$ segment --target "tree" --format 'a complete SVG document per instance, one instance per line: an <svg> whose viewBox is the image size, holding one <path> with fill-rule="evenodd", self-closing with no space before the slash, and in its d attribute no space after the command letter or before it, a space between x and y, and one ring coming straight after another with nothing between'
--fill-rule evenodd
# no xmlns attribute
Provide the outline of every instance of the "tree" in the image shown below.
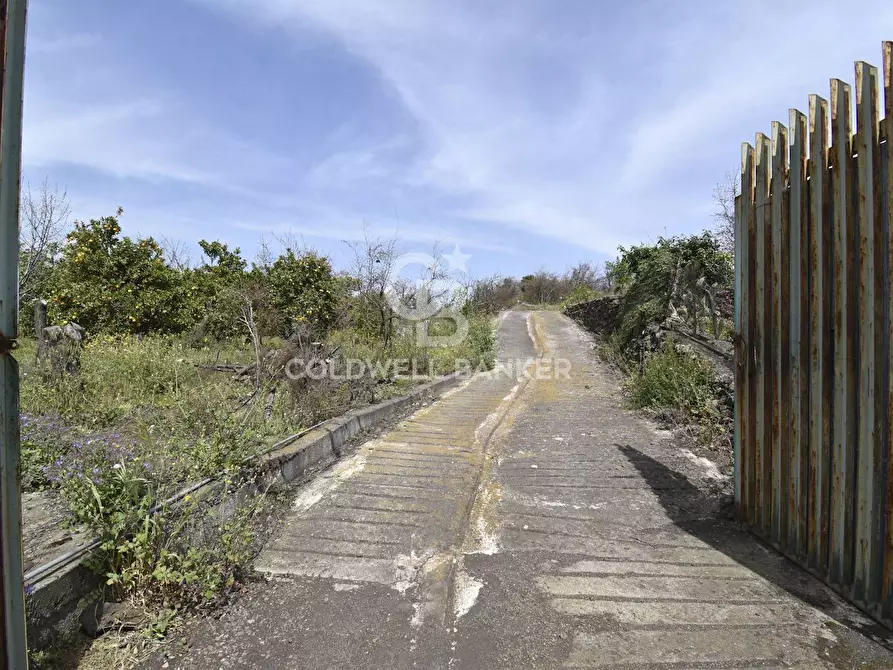
<svg viewBox="0 0 893 670"><path fill-rule="evenodd" d="M727 172L723 180L716 185L713 192L713 198L715 206L713 217L715 222L714 233L719 245L720 249L726 253L734 255L735 237L735 201L739 193L740 174Z"/></svg>
<svg viewBox="0 0 893 670"><path fill-rule="evenodd" d="M73 229L68 235L59 261L53 274L50 307L54 320L77 321L90 332L122 333L179 332L185 327L184 294L179 274L166 263L160 246L152 237L135 240L121 236L119 218L124 211L119 208L116 215L91 220L87 223L76 221Z"/></svg>
<svg viewBox="0 0 893 670"><path fill-rule="evenodd" d="M571 284L571 288L574 289L581 287L587 287L593 289L597 289L601 274L599 265L589 261L585 261L579 263L570 269L566 276L566 280Z"/></svg>
<svg viewBox="0 0 893 670"><path fill-rule="evenodd" d="M385 346L389 345L394 334L396 318L388 302L387 293L389 286L393 279L396 260L400 254L396 237L388 238L372 238L364 230L364 240L356 242L345 242L353 253L350 274L356 281L357 287L352 300L353 323L356 327L369 333L376 334Z"/></svg>
<svg viewBox="0 0 893 670"><path fill-rule="evenodd" d="M524 276L521 280L521 292L523 301L532 304L545 304L559 301L563 298L562 281L555 273L549 272L541 268L537 273Z"/></svg>
<svg viewBox="0 0 893 670"><path fill-rule="evenodd" d="M619 248L620 256L616 262L607 264L609 278L614 288L623 294L623 305L620 317L620 335L622 344L627 344L640 335L647 323L663 323L681 304L694 305L693 298L703 298L703 290L719 285L727 285L732 279L732 257L722 250L716 238L709 231L700 235L659 238L656 244Z"/></svg>
<svg viewBox="0 0 893 670"><path fill-rule="evenodd" d="M167 236L162 236L158 241L163 251L167 264L176 270L184 271L191 267L192 263L192 257L187 243L180 239Z"/></svg>
<svg viewBox="0 0 893 670"><path fill-rule="evenodd" d="M42 298L48 289L48 282L68 224L70 213L70 205L67 192L56 187L51 188L45 179L36 193L29 187L23 191L21 199L21 217L19 295L20 305L26 305L37 298Z"/></svg>
<svg viewBox="0 0 893 670"><path fill-rule="evenodd" d="M333 323L337 314L339 287L339 282L333 273L331 264L328 259L313 252L307 252L297 255L289 248L285 253L279 256L270 269L268 276L272 305L288 321L290 333L300 326L309 327L312 338L324 336Z"/></svg>
<svg viewBox="0 0 893 670"><path fill-rule="evenodd" d="M240 320L241 310L241 300L237 294L245 289L247 263L241 256L240 248L230 249L228 245L217 240L209 241L203 239L198 242L203 254L203 263L193 270L186 270L183 276L192 319L197 324L190 337L195 340L201 340L208 336L218 340L237 335L241 330Z"/></svg>
<svg viewBox="0 0 893 670"><path fill-rule="evenodd" d="M511 308L520 300L520 287L518 281L513 278L495 275L474 282L470 290L471 299L469 303L471 309L490 314L495 314L502 310Z"/></svg>

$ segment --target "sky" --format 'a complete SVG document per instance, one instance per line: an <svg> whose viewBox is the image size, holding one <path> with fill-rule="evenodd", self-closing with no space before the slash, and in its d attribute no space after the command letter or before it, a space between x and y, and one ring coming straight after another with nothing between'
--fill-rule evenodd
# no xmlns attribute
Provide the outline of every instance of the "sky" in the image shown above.
<svg viewBox="0 0 893 670"><path fill-rule="evenodd" d="M616 256L617 247L712 227L712 188L739 165L740 143L788 118L789 106L806 110L808 93L828 96L830 76L854 82L853 62L859 58L880 66L882 39L893 39L893 1L633 0L82 0L31 0L26 61L23 152L25 179L34 186L45 179L67 190L76 219L99 218L123 207L123 232L182 241L199 261L198 239L221 239L253 258L262 235L273 242L290 234L344 266L350 254L345 241L397 235L406 252L462 251L472 275L521 275L543 268L560 272L579 261L603 262Z"/></svg>

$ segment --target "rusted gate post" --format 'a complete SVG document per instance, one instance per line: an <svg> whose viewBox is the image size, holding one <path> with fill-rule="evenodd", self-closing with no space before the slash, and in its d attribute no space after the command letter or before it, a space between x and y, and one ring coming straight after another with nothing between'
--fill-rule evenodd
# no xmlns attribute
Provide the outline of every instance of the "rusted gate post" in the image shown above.
<svg viewBox="0 0 893 670"><path fill-rule="evenodd" d="M0 667L17 670L27 668L21 526L18 366L12 354L17 338L18 304L19 208L22 127L21 123L25 41L26 0L0 0L0 58L2 62L2 86L0 114L0 561L2 565L2 578L0 582L0 613L3 625Z"/></svg>

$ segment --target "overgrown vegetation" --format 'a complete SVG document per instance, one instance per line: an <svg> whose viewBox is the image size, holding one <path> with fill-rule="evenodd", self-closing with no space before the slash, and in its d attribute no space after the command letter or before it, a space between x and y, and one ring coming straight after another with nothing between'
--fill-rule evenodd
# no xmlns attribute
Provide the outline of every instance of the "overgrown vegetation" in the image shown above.
<svg viewBox="0 0 893 670"><path fill-rule="evenodd" d="M68 507L71 523L85 525L101 539L93 564L106 581L107 598L130 603L146 613L139 640L163 636L181 611L213 605L240 579L256 542L253 520L264 501L260 498L224 521L208 515L203 503L186 497L169 506L164 501L183 487L210 477L224 481L223 495L254 475L247 464L279 438L356 407L403 393L424 374L445 375L460 366L481 369L493 366L495 352L494 315L517 306L563 308L612 293L622 295L622 311L609 345L631 373L627 386L632 404L660 412L672 408L685 420L706 427L721 425L723 408L716 402L714 369L680 352L670 343L643 359L632 353L645 325L675 318L721 330L713 305L715 290L730 281L730 258L710 235L662 239L656 244L625 248L603 275L598 265L580 263L561 275L544 269L518 279L496 276L472 282L452 274L436 260L416 277L400 275L398 240L368 238L350 244L351 263L339 272L326 257L287 238L276 255L264 241L253 263L222 240L198 240L203 257L193 265L182 242L124 236L117 213L67 227L67 197L45 184L40 192L25 199L21 286L21 323L30 328L34 300L47 299L49 324L79 323L87 333L70 354L54 358L25 339L18 356L22 364L23 485L29 491L45 490ZM440 304L425 321L428 336L449 335L456 326L448 315L460 313L468 324L468 335L449 347L424 347L417 337L417 324L400 317L394 303L417 309L419 292Z"/></svg>
<svg viewBox="0 0 893 670"><path fill-rule="evenodd" d="M730 442L728 431L731 413L730 398L719 378L715 364L699 355L690 346L681 346L670 334L674 328L696 334L704 331L719 339L730 337L731 323L719 304L719 296L728 294L732 277L732 258L713 234L706 232L700 235L661 238L654 244L620 248L618 260L607 264L607 283L619 300L619 311L613 310L602 334L602 355L627 374L625 388L632 406L650 411L672 426L691 429L700 444L726 450Z"/></svg>
<svg viewBox="0 0 893 670"><path fill-rule="evenodd" d="M164 634L176 613L217 603L240 578L254 547L253 519L262 500L243 506L231 519L220 520L188 496L169 506L163 501L182 488L210 477L224 482L223 495L253 477L250 460L281 438L348 410L401 394L429 375L445 375L460 366L479 370L495 363L494 308L465 301L468 292L456 291L435 295L440 302L427 324L428 335L447 335L455 325L443 316L461 309L468 322L468 335L450 347L421 346L415 325L394 312L392 292L411 305L414 283L430 288L458 280L441 267L423 268L420 277L398 276L395 263L401 252L397 240L366 239L352 247L356 261L340 273L325 256L284 239L278 256L264 242L256 261L249 263L239 250L217 240L201 240L202 260L193 266L178 243L123 235L121 213L67 226L67 196L46 186L33 197L27 195L25 213L31 216L23 230L20 318L24 331L31 327L35 300L47 299L49 324L79 323L87 335L63 355L48 355L69 344L61 329L39 348L36 339L22 339L17 356L22 365L21 406L23 484L26 491L44 491L68 509L71 523L88 527L101 541L91 563L106 581L106 599L129 603L147 614L142 631L150 637Z"/></svg>
<svg viewBox="0 0 893 670"><path fill-rule="evenodd" d="M699 428L698 437L702 443L710 444L715 440L723 438L729 414L729 408L723 404L715 367L710 363L690 352L681 351L671 338L660 349L649 356L640 371L634 371L625 384L632 405L637 408L650 410L661 415L670 423L676 425L694 425Z"/></svg>
<svg viewBox="0 0 893 670"><path fill-rule="evenodd" d="M602 272L600 266L589 262L581 262L569 269L562 275L542 269L536 273L523 276L519 279L497 275L474 282L470 289L470 303L475 309L489 313L494 313L521 305L545 307L564 307L593 299L605 294L610 288L609 280Z"/></svg>
<svg viewBox="0 0 893 670"><path fill-rule="evenodd" d="M703 316L708 313L716 317L716 310L712 306L717 288L729 285L732 277L732 258L721 250L716 238L708 231L701 235L659 238L657 244L620 247L618 261L608 264L607 275L614 290L623 296L622 311L616 328L615 343L624 350L642 333L648 324L661 323L671 318L691 323L694 330L698 330Z"/></svg>

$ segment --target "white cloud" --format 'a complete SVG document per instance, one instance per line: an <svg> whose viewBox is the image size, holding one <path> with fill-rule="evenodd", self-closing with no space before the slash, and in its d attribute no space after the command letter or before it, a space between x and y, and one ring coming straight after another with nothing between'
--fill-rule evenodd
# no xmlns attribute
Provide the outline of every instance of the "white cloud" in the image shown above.
<svg viewBox="0 0 893 670"><path fill-rule="evenodd" d="M835 2L740 3L693 2L684 7L653 2L634 10L593 11L599 18L580 16L581 29L570 29L555 3L517 2L495 14L482 3L340 0L224 0L227 8L299 31L322 30L338 38L348 50L371 63L419 122L427 148L403 178L412 185L431 186L469 201L462 213L471 220L498 222L605 253L649 235L707 226L711 188L734 163L738 145L774 118L786 119L788 105L807 102L788 95L804 85L826 80L836 67L857 57L877 59L881 31L893 24L893 8L879 0L862 3L859 12ZM381 177L372 154L362 153L348 161L349 168ZM871 25L858 26L853 16L874 14Z"/></svg>
<svg viewBox="0 0 893 670"><path fill-rule="evenodd" d="M208 203L221 222L238 220L241 230L286 232L293 225L281 221L314 221L293 231L332 240L355 237L364 213L384 235L397 231L407 240L427 243L440 239L499 253L517 253L522 246L537 252L526 233L549 237L610 256L617 246L710 226L711 188L737 161L739 144L776 119L786 120L788 106L805 106L808 92L827 93L827 79L835 75L851 80L853 59L878 60L880 39L893 37L893 6L886 0L864 0L856 11L834 0L730 3L712 1L615 3L517 0L507 3L439 0L198 0L212 11L231 11L244 23L290 33L296 45L306 44L309 32L332 38L377 76L386 92L407 110L403 129L385 124L366 134L363 127L336 128L300 156L285 154L283 147L244 139L222 118L206 118L173 77L168 88L148 84L99 48L99 37L63 27L29 36L29 54L36 55L26 80L25 165L44 169L62 163L156 186L176 182L234 198Z"/></svg>
<svg viewBox="0 0 893 670"><path fill-rule="evenodd" d="M457 244L464 248L517 256L520 252L516 246L496 242L485 236L464 233L458 234L437 226L416 221L380 220L360 222L329 211L321 212L312 219L318 223L310 224L283 222L260 223L250 222L236 222L234 227L264 235L310 237L338 241L359 241L367 234L370 238L396 238L400 241L415 243L431 247L435 245L452 245Z"/></svg>

